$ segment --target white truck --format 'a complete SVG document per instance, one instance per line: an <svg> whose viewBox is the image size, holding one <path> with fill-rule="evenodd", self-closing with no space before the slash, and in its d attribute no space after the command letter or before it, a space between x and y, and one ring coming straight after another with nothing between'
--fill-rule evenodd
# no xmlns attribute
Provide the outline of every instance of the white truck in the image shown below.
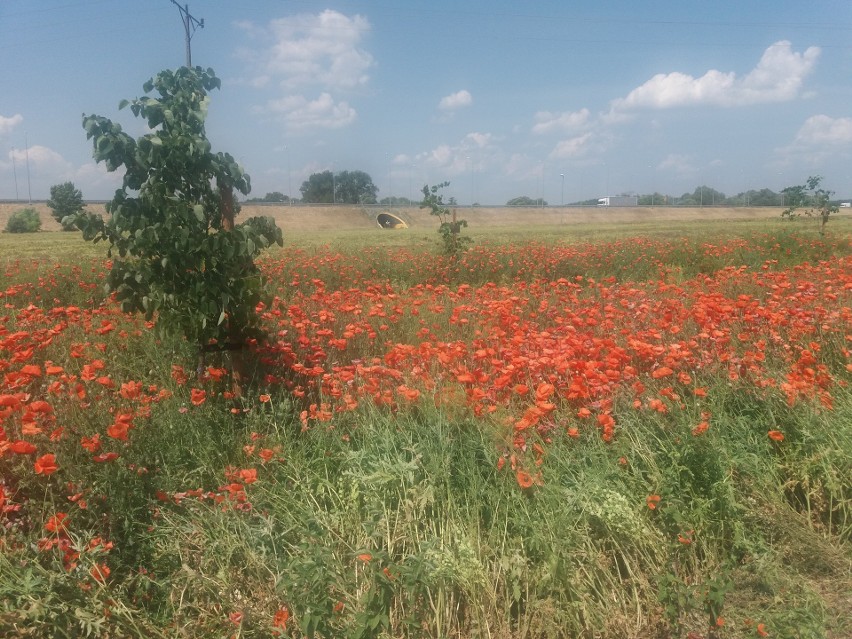
<svg viewBox="0 0 852 639"><path fill-rule="evenodd" d="M607 196L598 199L598 206L617 207L627 207L638 206L638 196Z"/></svg>

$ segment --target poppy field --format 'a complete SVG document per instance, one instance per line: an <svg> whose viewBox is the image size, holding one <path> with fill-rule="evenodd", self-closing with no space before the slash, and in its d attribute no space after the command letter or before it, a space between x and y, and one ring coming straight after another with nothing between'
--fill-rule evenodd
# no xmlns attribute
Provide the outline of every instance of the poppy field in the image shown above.
<svg viewBox="0 0 852 639"><path fill-rule="evenodd" d="M803 225L762 222L736 233L690 231L586 240L548 235L511 242L479 240L457 258L439 255L433 245L288 244L259 261L267 293L259 308L268 339L250 349L253 382L238 389L229 380L227 354L198 361L189 343L158 332L141 317L123 314L101 287L108 260L87 250L60 260L0 244L0 550L0 635L27 637L691 637L844 637L852 633L847 611L852 595L852 246L843 219L825 238Z"/></svg>

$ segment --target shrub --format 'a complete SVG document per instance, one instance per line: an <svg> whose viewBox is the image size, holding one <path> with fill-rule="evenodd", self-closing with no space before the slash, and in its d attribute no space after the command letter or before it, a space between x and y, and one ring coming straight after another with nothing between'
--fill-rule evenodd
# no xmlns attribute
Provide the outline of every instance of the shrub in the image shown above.
<svg viewBox="0 0 852 639"><path fill-rule="evenodd" d="M41 220L37 211L32 208L26 208L15 212L9 217L6 225L5 232L12 233L29 233L38 232L41 227Z"/></svg>

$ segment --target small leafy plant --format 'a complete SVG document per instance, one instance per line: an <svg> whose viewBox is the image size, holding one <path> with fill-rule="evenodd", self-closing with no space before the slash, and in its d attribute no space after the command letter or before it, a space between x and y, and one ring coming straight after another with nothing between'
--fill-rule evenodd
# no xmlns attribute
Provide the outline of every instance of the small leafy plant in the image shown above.
<svg viewBox="0 0 852 639"><path fill-rule="evenodd" d="M824 235L826 226L831 214L836 213L840 208L836 205L831 203L831 198L835 192L821 188L822 176L810 176L804 184L785 188L782 192L788 203L788 208L782 212L782 218L791 219L799 215L798 209L802 208L808 217L819 216L820 220L820 235Z"/></svg>
<svg viewBox="0 0 852 639"><path fill-rule="evenodd" d="M448 186L450 182L444 182L433 186L426 185L422 188L423 198L419 208L429 208L431 215L438 217L440 224L438 231L442 238L443 250L446 255L453 257L458 257L472 241L471 237L461 236L461 229L469 226L465 219L457 219L455 209L448 208L443 201L443 195L438 192Z"/></svg>

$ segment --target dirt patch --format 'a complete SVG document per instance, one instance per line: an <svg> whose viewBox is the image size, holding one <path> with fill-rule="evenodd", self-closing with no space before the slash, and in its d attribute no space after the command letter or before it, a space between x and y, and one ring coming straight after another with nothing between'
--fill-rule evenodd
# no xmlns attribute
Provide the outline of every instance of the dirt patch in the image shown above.
<svg viewBox="0 0 852 639"><path fill-rule="evenodd" d="M778 218L783 209L779 207L706 207L700 208L664 207L644 207L458 207L458 216L467 220L472 227L505 227L577 224L643 223L672 221L747 220ZM391 209L378 207L334 206L296 206L243 204L239 220L254 216L271 216L284 231L305 232L331 230L379 229L375 219L378 214L387 211L400 218L412 229L434 229L437 225L435 219L426 210L415 207L395 207ZM50 209L42 202L30 204L23 203L0 203L0 229L4 229L9 216L16 211L30 206L40 213L43 231L60 231L60 225L52 218ZM103 204L90 204L86 207L95 213L104 211Z"/></svg>

